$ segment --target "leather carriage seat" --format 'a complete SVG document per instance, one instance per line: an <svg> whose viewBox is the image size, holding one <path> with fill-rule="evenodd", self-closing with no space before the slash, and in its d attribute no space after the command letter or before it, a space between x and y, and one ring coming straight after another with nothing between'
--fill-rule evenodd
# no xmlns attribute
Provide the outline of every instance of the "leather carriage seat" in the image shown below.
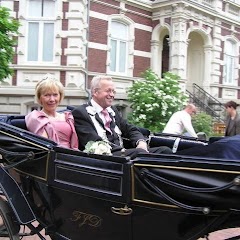
<svg viewBox="0 0 240 240"><path fill-rule="evenodd" d="M4 122L6 123L22 129L27 130L26 124L25 121L25 115L16 115L6 116L5 114L5 117Z"/></svg>
<svg viewBox="0 0 240 240"><path fill-rule="evenodd" d="M193 147L200 146L208 145L207 141L200 141L195 138L177 135L165 134L164 132L163 134L159 133L160 134L151 135L149 138L149 145L150 147L167 146L171 148L174 154L175 153L178 151Z"/></svg>
<svg viewBox="0 0 240 240"><path fill-rule="evenodd" d="M73 108L77 108L75 107L77 106L67 105L66 109L71 111L75 109Z"/></svg>

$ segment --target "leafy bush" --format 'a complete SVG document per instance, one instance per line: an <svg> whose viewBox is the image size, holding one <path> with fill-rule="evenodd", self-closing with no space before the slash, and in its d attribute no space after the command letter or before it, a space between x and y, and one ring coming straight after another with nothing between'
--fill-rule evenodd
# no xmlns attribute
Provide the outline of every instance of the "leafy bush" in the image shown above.
<svg viewBox="0 0 240 240"><path fill-rule="evenodd" d="M128 91L128 99L131 104L132 112L128 119L132 123L138 126L147 128L153 132L157 132L162 131L167 122L173 113L183 108L183 104L184 106L189 98L183 93L179 85L179 81L180 77L170 72L165 73L163 78L161 80L150 68L143 73L143 79L135 81L132 86Z"/></svg>
<svg viewBox="0 0 240 240"><path fill-rule="evenodd" d="M192 117L192 124L196 132L203 132L208 136L209 136L213 134L213 120L211 116L203 112L197 114Z"/></svg>
<svg viewBox="0 0 240 240"><path fill-rule="evenodd" d="M20 25L18 21L13 19L10 15L10 11L9 9L4 7L0 7L0 67L1 65L0 72L0 81L4 81L2 80L7 77L11 74L13 74L13 70L11 69L9 65L12 61L12 59L14 55L14 48L16 45L16 39L11 36L18 34L18 29Z"/></svg>

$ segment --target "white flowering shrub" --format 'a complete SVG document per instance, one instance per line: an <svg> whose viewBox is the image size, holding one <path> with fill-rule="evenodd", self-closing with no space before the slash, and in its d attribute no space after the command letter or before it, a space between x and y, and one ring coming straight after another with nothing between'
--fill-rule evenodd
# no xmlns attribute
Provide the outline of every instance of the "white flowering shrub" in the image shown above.
<svg viewBox="0 0 240 240"><path fill-rule="evenodd" d="M180 77L170 72L165 73L163 78L161 80L151 69L147 69L143 74L144 79L138 80L134 82L132 87L129 88L128 93L128 100L131 104L132 112L129 116L128 121L140 127L148 128L151 132L158 132L162 131L167 122L173 113L177 111L182 109L185 104L186 104L188 99L187 95L183 93L180 87L179 82Z"/></svg>

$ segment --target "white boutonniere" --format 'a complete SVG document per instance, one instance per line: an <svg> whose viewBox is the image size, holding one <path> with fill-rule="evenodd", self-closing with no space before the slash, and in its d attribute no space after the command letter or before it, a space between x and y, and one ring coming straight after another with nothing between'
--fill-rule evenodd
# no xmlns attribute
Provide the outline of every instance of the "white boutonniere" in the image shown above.
<svg viewBox="0 0 240 240"><path fill-rule="evenodd" d="M92 106L87 106L86 109L89 114L93 116L97 113L94 107Z"/></svg>
<svg viewBox="0 0 240 240"><path fill-rule="evenodd" d="M111 109L113 108L108 107L110 108L107 108L107 110L109 113L110 115L111 113L111 116L115 117L115 112Z"/></svg>
<svg viewBox="0 0 240 240"><path fill-rule="evenodd" d="M111 151L112 147L107 143L109 142L103 141L89 141L86 145L84 150L83 152L95 154L106 155L112 155Z"/></svg>

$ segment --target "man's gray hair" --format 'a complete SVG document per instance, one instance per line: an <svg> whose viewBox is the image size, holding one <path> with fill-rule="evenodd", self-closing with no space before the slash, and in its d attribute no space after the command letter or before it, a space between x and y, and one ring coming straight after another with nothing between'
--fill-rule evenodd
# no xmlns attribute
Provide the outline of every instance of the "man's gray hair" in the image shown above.
<svg viewBox="0 0 240 240"><path fill-rule="evenodd" d="M197 107L193 104L193 103L189 103L184 107L186 108L193 109Z"/></svg>
<svg viewBox="0 0 240 240"><path fill-rule="evenodd" d="M101 87L101 83L100 85L101 80L107 80L112 81L112 78L109 76L104 75L100 75L96 76L92 78L90 88L92 96L96 89L97 89Z"/></svg>

